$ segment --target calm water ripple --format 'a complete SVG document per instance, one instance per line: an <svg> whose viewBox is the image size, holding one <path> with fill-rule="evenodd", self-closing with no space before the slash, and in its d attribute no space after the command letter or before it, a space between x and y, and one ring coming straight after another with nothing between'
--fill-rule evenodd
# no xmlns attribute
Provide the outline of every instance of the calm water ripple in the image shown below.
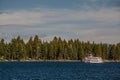
<svg viewBox="0 0 120 80"><path fill-rule="evenodd" d="M89 64L78 62L0 62L0 80L120 80L120 63L113 62L98 64Z"/></svg>

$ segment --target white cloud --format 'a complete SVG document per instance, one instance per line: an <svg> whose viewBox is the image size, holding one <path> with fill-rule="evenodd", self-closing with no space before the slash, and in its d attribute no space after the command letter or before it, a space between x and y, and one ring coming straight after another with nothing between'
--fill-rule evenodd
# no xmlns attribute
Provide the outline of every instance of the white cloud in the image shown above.
<svg viewBox="0 0 120 80"><path fill-rule="evenodd" d="M46 23L51 23L63 21L75 21L90 20L101 22L111 22L109 23L114 22L120 22L120 12L114 8L112 9L103 9L96 11L82 11L84 10L80 11L70 10L65 9L67 10L63 10L57 9L59 10L53 9L47 9L43 10L45 9L40 10L38 9L31 11L18 11L16 12L14 11L10 13L8 11L7 15L6 13L0 14L0 25L6 25L10 24L25 25L37 24Z"/></svg>
<svg viewBox="0 0 120 80"><path fill-rule="evenodd" d="M108 43L116 43L120 41L120 37L119 33L120 35L119 29L120 31L120 28L116 28L118 29L114 28L116 29L112 28L107 29L103 28L99 29L95 28L96 29L83 30L79 31L78 34L79 35L81 40L86 41L93 41L97 42L101 43L99 42Z"/></svg>
<svg viewBox="0 0 120 80"><path fill-rule="evenodd" d="M23 32L24 31L28 32L33 31L33 32L42 31L46 34L47 33L48 35L49 31L51 35L43 38L47 39L56 34L57 33L57 36L68 37L78 38L81 40L87 41L87 40L99 42L107 42L112 43L119 42L120 40L120 35L119 37L120 31L120 25L113 25L114 23L120 23L120 14L119 9L115 8L109 9L105 9L103 8L97 11L83 11L85 10L80 11L64 9L65 10L59 9L37 9L30 11L16 11L5 13L0 14L0 32L6 32L18 30ZM73 22L77 21L77 23L78 24L67 23L61 24L58 22L63 22L65 21L69 21ZM80 21L85 21L84 23L80 24L78 22L82 22ZM52 23L56 23L57 21L57 24L49 24ZM94 21L91 23L89 23L89 21ZM42 26L42 24L45 24L45 26ZM58 33L55 31L61 31ZM33 26L37 24L38 26ZM69 32L67 33L63 34L65 33L63 32ZM110 27L112 25L114 26ZM4 26L7 25L9 26Z"/></svg>
<svg viewBox="0 0 120 80"><path fill-rule="evenodd" d="M28 24L26 25L38 23L43 23L43 21L41 21L41 19L43 15L43 13L36 12L22 11L17 11L19 12L15 12L8 14L10 13L5 14L7 13L0 14L0 18L1 16L0 20L0 24L3 25L11 24L15 24L19 25L19 24L23 25Z"/></svg>

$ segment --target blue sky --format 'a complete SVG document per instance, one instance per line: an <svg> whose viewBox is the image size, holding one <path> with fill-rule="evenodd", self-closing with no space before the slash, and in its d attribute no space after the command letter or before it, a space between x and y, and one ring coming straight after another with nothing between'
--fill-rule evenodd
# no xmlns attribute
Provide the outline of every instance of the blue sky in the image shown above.
<svg viewBox="0 0 120 80"><path fill-rule="evenodd" d="M24 37L33 35L37 34L44 40L50 40L55 36L59 36L66 39L79 39L82 41L91 41L107 43L116 43L120 42L120 0L0 0L0 38L4 38L9 39L17 35L21 35Z"/></svg>

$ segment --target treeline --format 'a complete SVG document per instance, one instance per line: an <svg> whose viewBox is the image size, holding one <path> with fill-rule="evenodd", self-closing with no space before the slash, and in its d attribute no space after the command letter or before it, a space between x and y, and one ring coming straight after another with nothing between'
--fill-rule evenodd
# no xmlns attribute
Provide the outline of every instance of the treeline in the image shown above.
<svg viewBox="0 0 120 80"><path fill-rule="evenodd" d="M120 43L116 44L105 44L101 43L97 44L93 42L93 43L88 42L84 42L77 39L75 40L71 40L73 39L66 41L67 40L63 40L59 37L60 38L56 37L55 36L53 40L49 42L45 41L41 41L37 35L33 38L31 36L27 43L25 43L23 39L19 36L18 37L11 40L11 42L7 43L5 43L4 39L1 39L0 44L0 60L32 60L30 59L37 60L82 60L85 56L89 54L93 54L95 56L99 56L106 60L120 60Z"/></svg>

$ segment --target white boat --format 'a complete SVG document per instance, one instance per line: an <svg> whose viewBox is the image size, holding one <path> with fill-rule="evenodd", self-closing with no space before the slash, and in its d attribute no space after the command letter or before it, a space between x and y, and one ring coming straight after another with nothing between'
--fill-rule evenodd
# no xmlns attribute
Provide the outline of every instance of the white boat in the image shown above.
<svg viewBox="0 0 120 80"><path fill-rule="evenodd" d="M103 61L101 57L95 57L90 54L89 56L85 57L83 61L86 63L103 63Z"/></svg>

